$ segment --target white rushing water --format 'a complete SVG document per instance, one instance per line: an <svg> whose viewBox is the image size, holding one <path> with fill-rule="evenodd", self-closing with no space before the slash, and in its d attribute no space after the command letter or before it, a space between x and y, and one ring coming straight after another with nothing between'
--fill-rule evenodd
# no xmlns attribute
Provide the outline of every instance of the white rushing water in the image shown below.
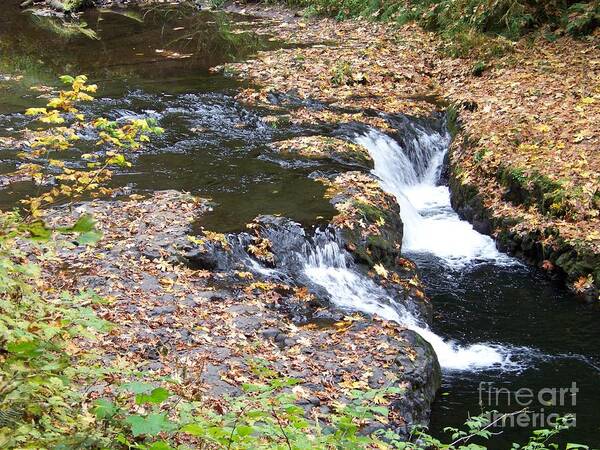
<svg viewBox="0 0 600 450"><path fill-rule="evenodd" d="M354 137L355 142L366 147L374 161L374 173L380 180L383 189L396 196L401 208L401 215L404 225L403 250L415 253L428 253L434 255L451 268L456 269L480 261L491 261L497 263L510 263L510 258L498 252L492 239L475 231L469 223L460 219L450 206L450 194L448 188L437 184L450 136L417 128L410 143L410 152L405 152L395 140L380 132L371 130L368 134ZM519 369L519 364L512 359L511 349L497 345L485 343L462 345L450 340L445 340L430 330L426 324L403 306L394 301L383 289L353 267L348 254L333 240L329 239L309 251L304 268L305 274L314 282L327 290L333 302L344 308L378 315L383 318L395 321L418 333L432 345L443 368L453 370L470 370L494 367L501 367L506 370Z"/></svg>
<svg viewBox="0 0 600 450"><path fill-rule="evenodd" d="M394 139L373 129L368 134L355 137L355 142L367 148L374 161L374 173L381 181L382 189L396 196L401 208L401 215L404 225L403 250L409 252L434 254L448 265L457 268L465 266L477 261L491 261L504 264L511 263L511 259L498 251L493 240L488 236L479 233L466 221L460 219L450 205L450 193L448 187L437 185L450 138L447 134L442 134L417 128L411 147L411 159Z"/></svg>
<svg viewBox="0 0 600 450"><path fill-rule="evenodd" d="M394 321L416 332L432 345L443 368L453 370L478 369L496 366L509 370L518 368L518 364L511 359L510 352L504 351L501 347L489 344L475 344L467 346L460 346L456 342L445 340L430 330L427 325L420 320L403 306L394 301L385 291L367 276L363 275L352 266L351 257L333 240L310 249L303 272L315 283L326 289L334 303L343 308L351 310L358 310L371 314L376 314L385 319Z"/></svg>

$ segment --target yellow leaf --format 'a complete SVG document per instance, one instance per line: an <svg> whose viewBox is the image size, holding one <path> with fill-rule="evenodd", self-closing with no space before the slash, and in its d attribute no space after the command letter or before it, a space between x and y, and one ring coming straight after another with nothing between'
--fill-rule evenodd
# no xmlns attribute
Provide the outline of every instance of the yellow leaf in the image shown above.
<svg viewBox="0 0 600 450"><path fill-rule="evenodd" d="M374 265L373 268L378 275L384 278L387 278L388 276L388 272L383 265L379 263L379 264Z"/></svg>

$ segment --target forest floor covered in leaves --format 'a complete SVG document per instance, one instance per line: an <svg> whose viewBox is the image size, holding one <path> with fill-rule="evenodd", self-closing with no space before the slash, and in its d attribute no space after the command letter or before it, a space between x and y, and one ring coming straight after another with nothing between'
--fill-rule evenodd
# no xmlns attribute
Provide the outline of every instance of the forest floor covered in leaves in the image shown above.
<svg viewBox="0 0 600 450"><path fill-rule="evenodd" d="M385 129L388 125L375 112L426 115L437 109L449 108L458 115L458 122L449 124L456 134L451 154L451 168L462 186L473 188L493 226L492 233L507 232L514 236L532 236L544 256L533 259L545 269L551 271L558 265L566 272L577 290L584 291L600 280L600 176L600 32L579 40L564 35L552 43L539 35L514 42L503 40L490 41L489 45L502 47L502 55L491 57L487 48L474 48L470 57L456 58L448 56L447 42L415 25L400 26L359 20L338 21L324 18L308 19L279 7L247 6L232 8L266 18L258 30L297 46L290 48L261 52L252 60L218 68L256 85L237 96L241 100L278 109L271 93L284 92L301 99L327 103L329 108L319 108L309 102L297 104L290 117L293 122L336 122L359 121ZM568 258L559 259L563 253L570 253Z"/></svg>
<svg viewBox="0 0 600 450"><path fill-rule="evenodd" d="M88 387L90 400L114 395L114 386L125 381L131 371L142 374L142 380L171 379L181 382L172 390L184 399L203 399L216 408L226 408L224 396L241 394L241 386L264 379L265 370L301 380L292 392L311 417L325 417L355 389L394 386L403 389L401 408L393 419L397 426L420 420L421 402L429 403L437 388L438 365L416 334L394 323L358 314L348 315L317 303L306 287L274 283L256 278L249 272L193 269L184 255L188 248L210 242L228 252L225 236L210 232L190 243L191 221L208 209L205 201L177 191L159 191L147 198L136 195L121 201L94 201L81 204L68 213L66 209L51 210L46 217L48 224L58 226L84 214L92 214L103 237L94 248L73 245L69 236L54 237L56 252L53 257L37 252L36 262L40 264L46 289L50 292L57 289L74 293L91 290L104 299L96 308L98 316L116 326L111 333L92 343L82 340L69 349L74 356L91 345L101 356L107 366L122 368L118 379ZM287 314L296 303L321 311L326 322L296 322ZM55 265L56 257L63 262Z"/></svg>

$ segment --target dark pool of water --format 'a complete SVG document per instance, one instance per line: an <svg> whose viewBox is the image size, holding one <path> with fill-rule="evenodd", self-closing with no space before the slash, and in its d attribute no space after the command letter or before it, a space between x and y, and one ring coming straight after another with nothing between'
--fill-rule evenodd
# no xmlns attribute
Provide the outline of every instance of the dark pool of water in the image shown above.
<svg viewBox="0 0 600 450"><path fill-rule="evenodd" d="M572 413L576 415L576 427L562 434L561 442L580 442L600 448L600 423L597 418L600 404L600 330L598 319L600 305L583 304L562 286L548 280L535 270L521 266L503 267L487 264L459 272L444 269L436 260L418 256L416 260L423 272L424 281L435 307L434 332L462 343L489 342L513 348L513 358L523 366L522 370L509 371L497 370L484 370L476 372L445 372L443 379L443 386L433 407L431 429L441 435L445 426L460 426L469 414L478 415L481 411L480 400L486 410L496 409L502 412L514 412L524 407L516 401L515 392L521 389L521 403L528 403L528 389L532 390L535 400L531 403L527 421L539 420L553 412L563 414ZM532 430L543 426L522 426L506 427L503 435L495 438L490 448L507 449L513 441L523 441ZM576 395L565 391L561 402L560 388L569 388L576 382ZM551 401L555 391L558 405L543 404ZM538 402L541 392L543 402Z"/></svg>
<svg viewBox="0 0 600 450"><path fill-rule="evenodd" d="M16 2L10 2L5 15L12 18L0 26L0 73L24 76L17 82L0 83L0 136L10 136L32 124L31 118L21 114L27 107L44 104L46 100L44 93L30 88L35 85L55 85L60 74L87 74L91 81L100 85L99 100L81 107L91 117L103 116L117 120L133 117L155 118L166 131L139 154L131 156L133 168L115 174L111 186L121 188L124 193L141 193L161 189L185 190L212 199L217 205L212 213L201 218L201 225L220 231L237 231L259 214L282 214L307 224L332 215L333 209L323 197L325 187L307 176L316 166L290 168L275 158L266 158L269 142L316 131L289 127L285 131L269 125L264 118L273 112L243 106L233 98L242 86L232 78L210 73L209 68L225 62L244 58L260 49L272 48L281 44L249 31L249 17L167 7L113 11L89 11L81 18L87 25L84 31L72 29L67 33L57 32L56 25L67 26L57 19L21 13ZM35 188L29 183L16 183L0 192L0 207L9 208ZM0 149L0 171L13 170L18 162L11 148Z"/></svg>
<svg viewBox="0 0 600 450"><path fill-rule="evenodd" d="M232 80L210 74L209 69L224 62L245 58L258 50L277 47L282 44L251 32L247 16L199 11L190 6L186 7L165 5L140 9L89 10L76 22L24 12L19 9L19 1L8 0L3 3L3 16L0 20L0 73L11 73L23 76L17 84L13 84L10 92L1 91L0 112L17 111L29 106L30 98L37 96L36 92L26 92L29 87L41 84L54 84L57 74L87 74L100 84L104 95L117 94L132 86L155 92L182 92L194 90L216 90L237 86Z"/></svg>

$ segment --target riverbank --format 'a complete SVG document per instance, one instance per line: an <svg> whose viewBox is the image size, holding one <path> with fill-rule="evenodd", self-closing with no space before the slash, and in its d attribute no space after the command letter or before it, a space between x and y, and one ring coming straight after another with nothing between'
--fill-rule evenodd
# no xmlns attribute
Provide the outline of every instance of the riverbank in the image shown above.
<svg viewBox="0 0 600 450"><path fill-rule="evenodd" d="M290 120L295 123L328 122L361 122L387 129L378 113L405 113L415 115L427 115L442 105L450 105L455 122L451 123L455 137L450 159L455 207L474 223L484 223L477 228L492 235L508 250L527 259L547 272L563 274L572 288L591 300L597 300L600 275L599 180L600 161L598 157L600 109L598 32L582 40L562 36L552 43L540 36L509 44L504 55L482 62L480 51L467 58L451 58L444 52L445 44L439 38L415 25L400 26L356 20L307 19L282 8L244 5L232 9L269 18L258 31L275 35L279 39L303 45L299 48L259 52L255 59L218 68L261 87L246 90L237 97L241 100L274 108L283 103L296 105ZM274 93L287 93L300 101L277 97ZM318 108L308 100L329 104L330 108ZM476 201L481 205L476 212L469 212Z"/></svg>
<svg viewBox="0 0 600 450"><path fill-rule="evenodd" d="M174 191L162 191L145 198L135 195L120 201L97 201L77 205L70 213L65 209L49 210L46 216L47 224L56 228L86 214L92 214L103 237L94 248L74 247L69 236L56 235L54 244L61 266L28 250L29 258L41 267L43 283L51 290L59 286L68 293L93 292L104 300L94 308L98 316L114 325L112 332L93 344L105 365L124 367L123 375L114 374L110 383L103 382L87 388L92 398L112 397L116 386L127 381L132 371L147 381L185 376L175 393L185 399L200 397L216 406L224 396L240 395L244 384L261 382L264 375L257 367L263 367L281 377L298 379L293 390L295 402L306 410L307 417L325 419L338 405L348 401L355 389L400 389L402 393L391 396L391 427L405 437L414 425L427 423L430 407L440 382L439 366L431 347L414 332L392 322L356 313L351 315L309 292L306 286L282 283L248 271L251 267L232 248L241 238L208 232L190 239L192 220L207 211L208 202ZM264 217L253 223L254 237L247 237L255 248L266 248L264 253L244 247L260 263L277 266L293 247L300 251L305 237L301 227L282 219ZM395 287L396 291L418 292L421 302L424 294L407 283L411 278L395 276L395 283L405 283L407 287ZM387 418L362 423L371 432L388 425ZM268 241L268 233L279 233L279 241ZM82 339L77 345L86 348L91 344Z"/></svg>

